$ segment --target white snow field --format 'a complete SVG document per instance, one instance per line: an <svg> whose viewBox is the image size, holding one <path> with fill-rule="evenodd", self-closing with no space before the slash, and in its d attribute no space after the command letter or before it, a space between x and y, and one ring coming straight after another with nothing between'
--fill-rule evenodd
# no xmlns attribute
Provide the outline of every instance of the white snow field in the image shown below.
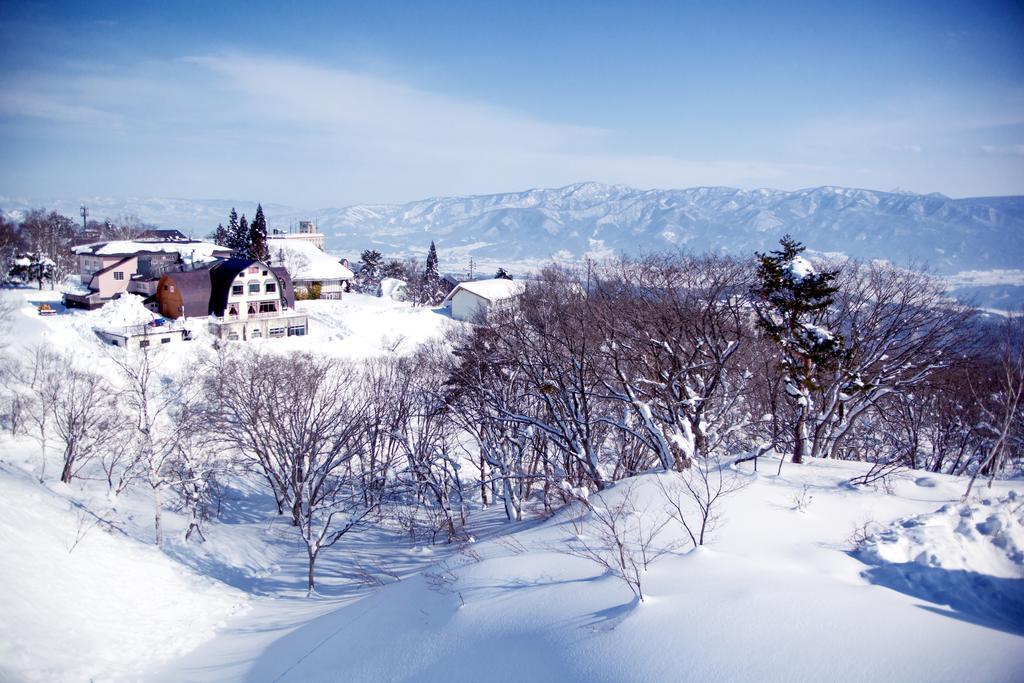
<svg viewBox="0 0 1024 683"><path fill-rule="evenodd" d="M345 537L318 562L318 595L305 597L305 551L266 493L253 481L227 481L220 519L205 526L206 543L184 541L188 518L166 509L164 547L152 546L152 498L142 485L110 497L103 482L55 483L56 453L45 484L39 484L39 443L0 434L0 681L63 681L601 681L1020 681L1024 663L1024 481L979 482L969 500L961 501L967 482L957 477L911 472L895 475L886 487L854 487L847 482L867 469L865 464L814 459L800 466L762 457L756 473L749 461L728 472L746 485L721 501L719 524L704 547L694 549L680 525L668 523L654 545L672 548L642 573L643 603L621 580L565 549L596 534L592 513L563 508L548 519L531 509L523 522L507 523L500 506L469 510L470 543L421 547L385 525ZM442 313L355 294L340 301L301 302L310 315L309 336L257 342L283 351L310 349L357 358L412 350L417 343L458 328ZM7 348L16 352L37 341L71 352L100 369L110 362L91 328L117 311L38 316L29 304L59 300L59 294L24 289L0 291L17 304ZM652 529L666 508L658 480L670 484L676 473L640 475L589 497L597 511L612 509L625 495L635 500L639 522ZM180 361L211 342L200 333L195 341L158 350Z"/></svg>

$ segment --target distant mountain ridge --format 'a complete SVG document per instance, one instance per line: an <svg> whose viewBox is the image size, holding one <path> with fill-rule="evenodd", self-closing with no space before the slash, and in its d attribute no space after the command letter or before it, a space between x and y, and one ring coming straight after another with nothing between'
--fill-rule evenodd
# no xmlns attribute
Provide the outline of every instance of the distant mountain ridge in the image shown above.
<svg viewBox="0 0 1024 683"><path fill-rule="evenodd" d="M694 252L710 251L741 255L772 248L782 234L789 233L815 251L844 253L858 258L884 258L900 264L919 263L945 274L968 270L1024 268L1024 196L953 199L936 193L926 195L828 186L794 191L702 187L674 190L642 190L620 185L583 182L560 188L460 197L440 197L393 205L362 205L305 211L282 205L263 205L272 227L285 228L298 219L314 219L328 238L328 250L354 255L369 247L394 255L422 255L432 239L454 269L463 261L521 263L681 248ZM125 201L87 199L93 216L133 214L148 222L205 235L225 219L231 205L252 214L255 202L151 199ZM82 200L41 204L75 216ZM0 207L9 212L34 205L0 197Z"/></svg>
<svg viewBox="0 0 1024 683"><path fill-rule="evenodd" d="M772 248L782 234L789 233L818 252L839 252L859 258L884 258L902 264L910 262L926 264L942 273L1024 267L1024 196L954 199L937 194L926 195L834 187L789 191L702 187L679 190L641 190L619 185L582 183L560 188L477 196L433 198L400 205L363 205L320 212L322 227L335 247L354 247L370 238L384 248L416 247L423 251L425 240L436 239L439 248L471 254L478 259L514 261L682 248L694 252L710 251L741 255Z"/></svg>

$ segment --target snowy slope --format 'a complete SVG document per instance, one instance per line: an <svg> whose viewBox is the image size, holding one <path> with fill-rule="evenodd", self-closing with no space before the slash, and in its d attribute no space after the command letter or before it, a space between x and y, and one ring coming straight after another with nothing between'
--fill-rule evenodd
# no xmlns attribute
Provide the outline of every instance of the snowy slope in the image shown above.
<svg viewBox="0 0 1024 683"><path fill-rule="evenodd" d="M35 681L137 680L142 672L209 639L228 616L244 610L248 596L219 582L195 573L123 530L124 522L105 525L84 511L71 488L57 483L52 489L41 486L25 472L0 462L0 587L0 679ZM101 514L116 503L103 504L89 506Z"/></svg>
<svg viewBox="0 0 1024 683"><path fill-rule="evenodd" d="M542 681L809 680L1017 681L1024 662L1024 569L1020 481L998 482L961 504L965 480L939 475L906 475L879 489L850 487L846 482L866 469L864 464L813 460L801 467L763 459L757 474L745 463L737 477L748 485L723 501L722 519L708 546L694 552L684 543L652 565L643 582L647 601L638 605L627 588L595 565L563 551L576 535L567 510L545 521L535 508L522 523L506 524L499 508L471 507L468 527L476 543L419 548L387 525L354 535L324 554L318 598L303 598L305 558L292 529L278 517L258 481L230 483L221 520L207 525L204 545L181 541L185 519L166 510L167 542L162 553L151 547L152 496L141 486L109 501L101 481L67 486L36 483L38 444L2 433L0 445L0 677L15 680L318 681L446 680ZM309 336L259 343L284 352L309 348L354 359L409 350L458 326L439 312L355 294L340 301L300 302L312 319ZM13 349L41 340L101 370L110 363L91 326L133 314L129 302L112 308L39 317L30 304L59 299L59 293L25 289L0 291L15 303ZM635 493L645 516L662 508L655 480L673 475L639 476ZM159 350L176 366L211 342L200 333L195 341ZM116 521L125 533L89 525L77 502ZM610 505L629 487L627 481L603 494ZM662 543L686 537L671 524Z"/></svg>
<svg viewBox="0 0 1024 683"><path fill-rule="evenodd" d="M41 469L40 444L26 437L14 437L0 427L0 625L0 681L149 681L152 669L210 639L230 615L251 614L249 623L271 614L267 632L275 636L286 621L283 601L293 607L292 620L302 624L337 603L305 600L305 558L293 530L274 514L274 503L257 483L233 481L225 493L221 519L205 528L206 543L183 541L188 518L170 509L163 510L164 546L160 551L153 546L153 495L142 482L117 496L109 495L101 473L67 486L53 481L60 465L51 440L45 485L37 482ZM316 350L351 358L410 352L420 343L461 325L428 309L356 294L339 301L298 302L312 318L308 336L258 342L257 346L286 353L297 350ZM58 353L69 353L88 368L116 378L112 357L123 352L103 344L92 328L116 328L154 317L131 294L94 311L64 310L58 290L0 289L0 299L15 305L9 327L0 328L0 345L13 355L25 354L38 343ZM335 598L363 590L353 579L356 559L371 567L373 560L341 543L335 554L323 558L323 593ZM166 368L178 369L213 347L200 319L194 322L195 341L155 348L155 360ZM397 548L401 541L389 538L380 543L392 568L400 557L406 572L433 556ZM58 312L54 316L40 317L35 306L46 302ZM112 523L100 522L84 508Z"/></svg>
<svg viewBox="0 0 1024 683"><path fill-rule="evenodd" d="M223 655L251 627L244 616L192 655L169 665L161 680L320 681L682 681L770 680L775 681L1013 681L1024 665L1024 619L991 607L1024 597L1024 558L1013 561L1014 577L996 577L969 570L929 566L926 583L893 584L878 566L901 567L898 557L866 564L855 556L851 532L873 519L880 526L931 512L962 495L964 482L952 477L901 478L892 492L851 488L844 483L865 468L857 463L814 461L804 466L787 465L776 478L774 462L754 475L746 464L742 476L750 484L724 503L723 522L710 545L693 552L686 548L653 564L645 579L646 602L638 604L624 585L585 560L560 552L576 534L564 511L545 523L514 526L512 535L474 543L424 573L384 587L375 594L263 639L256 651L239 648L231 659L246 663L225 676ZM931 597L923 591L939 586L948 593L981 581L990 591L988 602L947 604L943 593ZM654 508L659 494L653 478L673 475L646 475L633 493ZM950 542L927 546L938 555L958 552ZM613 502L628 485L621 482L605 496Z"/></svg>

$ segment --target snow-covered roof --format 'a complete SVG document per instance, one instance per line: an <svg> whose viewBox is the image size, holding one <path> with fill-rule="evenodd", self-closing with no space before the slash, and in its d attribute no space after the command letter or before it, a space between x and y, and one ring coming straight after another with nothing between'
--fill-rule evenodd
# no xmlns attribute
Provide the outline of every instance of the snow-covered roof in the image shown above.
<svg viewBox="0 0 1024 683"><path fill-rule="evenodd" d="M522 294L525 289L525 282L500 278L462 282L451 291L444 301L450 301L457 292L463 290L492 302L499 300L508 299Z"/></svg>
<svg viewBox="0 0 1024 683"><path fill-rule="evenodd" d="M294 280L349 280L354 277L352 271L340 263L338 257L329 255L310 242L286 237L270 237L268 241L268 249L274 265L285 265ZM280 252L283 252L284 260L280 260Z"/></svg>
<svg viewBox="0 0 1024 683"><path fill-rule="evenodd" d="M209 242L197 240L177 241L116 240L82 245L73 247L73 253L80 255L110 256L125 255L131 255L139 253L178 253L184 258L188 257L197 260L210 260L220 255L228 254L229 250L222 246Z"/></svg>

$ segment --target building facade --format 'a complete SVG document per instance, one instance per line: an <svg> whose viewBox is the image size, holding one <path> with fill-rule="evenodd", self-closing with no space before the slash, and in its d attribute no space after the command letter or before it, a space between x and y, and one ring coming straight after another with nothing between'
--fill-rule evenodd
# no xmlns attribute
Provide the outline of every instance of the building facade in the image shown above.
<svg viewBox="0 0 1024 683"><path fill-rule="evenodd" d="M164 272L182 270L213 259L230 257L230 251L212 243L189 239L176 231L156 231L136 240L121 240L74 246L72 251L78 261L78 277L81 283L81 291L64 294L64 302L67 306L91 309L98 308L114 297L125 292L132 292L146 295L155 293L156 282Z"/></svg>
<svg viewBox="0 0 1024 683"><path fill-rule="evenodd" d="M171 319L186 317L207 317L211 333L220 338L232 340L244 340L306 335L308 328L308 316L294 309L295 295L291 280L286 270L253 260L232 258L199 270L165 273L160 279L155 297L160 314Z"/></svg>

